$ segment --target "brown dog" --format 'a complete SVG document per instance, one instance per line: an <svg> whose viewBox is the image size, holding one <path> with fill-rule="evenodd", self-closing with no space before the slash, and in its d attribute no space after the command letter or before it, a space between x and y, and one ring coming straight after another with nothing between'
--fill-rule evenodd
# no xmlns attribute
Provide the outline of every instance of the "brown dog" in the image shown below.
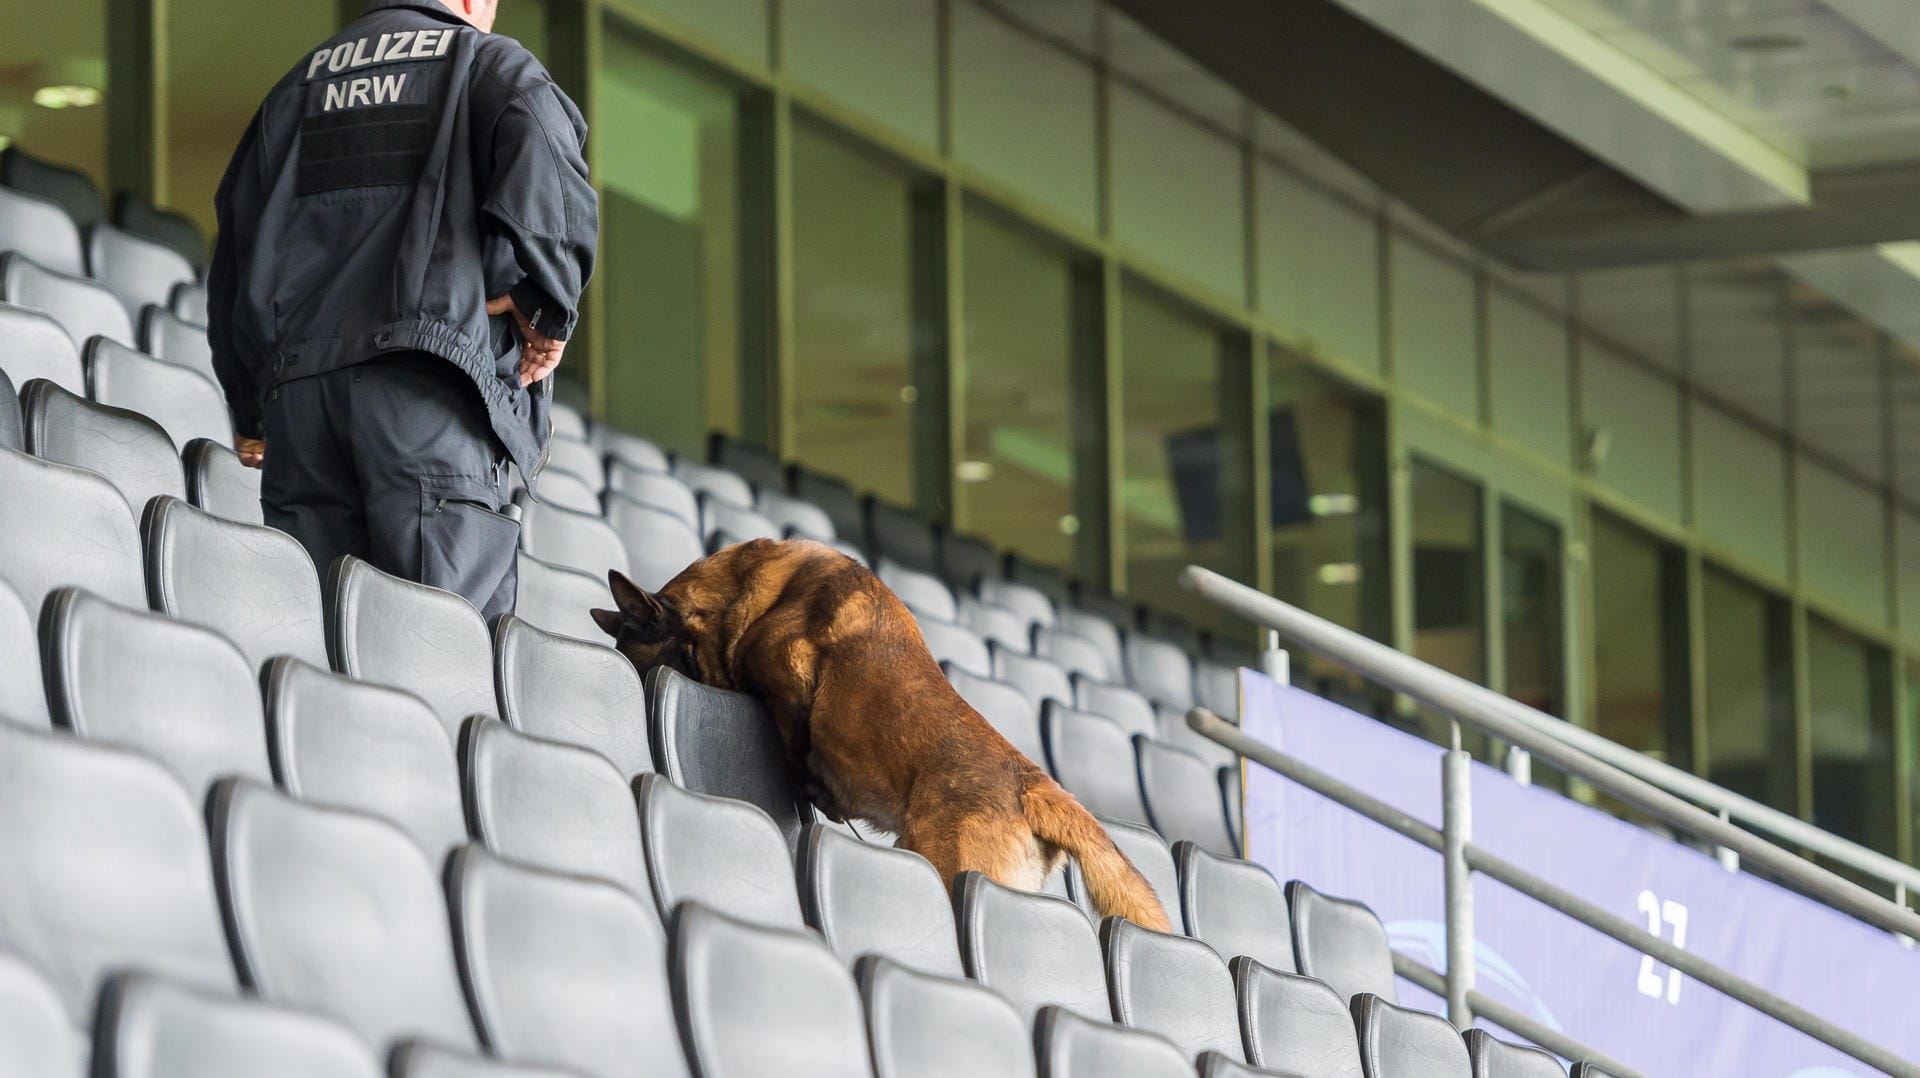
<svg viewBox="0 0 1920 1078"><path fill-rule="evenodd" d="M1166 932L1170 923L1149 885L1091 814L1049 776L1009 744L946 680L907 609L873 573L834 549L816 542L758 540L729 547L690 566L652 595L617 572L608 574L619 611L594 610L593 616L638 670L664 664L709 685L747 692L765 701L795 767L807 777L808 795L834 819L857 818L896 833L901 846L927 857L948 884L962 871L976 870L1004 885L1038 891L1068 853L1080 861L1096 909Z"/></svg>

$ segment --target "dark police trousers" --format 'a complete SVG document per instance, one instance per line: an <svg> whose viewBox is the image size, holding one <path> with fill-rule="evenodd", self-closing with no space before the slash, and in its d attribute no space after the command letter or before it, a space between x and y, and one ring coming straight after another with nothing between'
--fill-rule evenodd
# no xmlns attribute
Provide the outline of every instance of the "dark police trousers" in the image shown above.
<svg viewBox="0 0 1920 1078"><path fill-rule="evenodd" d="M489 620L513 610L517 584L515 556L520 525L507 514L507 456L493 433L481 395L466 374L445 359L423 353L395 353L314 376L285 382L269 392L262 414L266 447L261 496L266 523L296 537L311 555L324 582L336 557L351 554L390 574L461 594Z"/></svg>

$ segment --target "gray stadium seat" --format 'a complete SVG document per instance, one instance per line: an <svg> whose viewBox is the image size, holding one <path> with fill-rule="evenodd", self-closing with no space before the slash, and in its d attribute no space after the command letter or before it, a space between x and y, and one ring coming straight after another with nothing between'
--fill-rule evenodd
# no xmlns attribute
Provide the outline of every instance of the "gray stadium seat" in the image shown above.
<svg viewBox="0 0 1920 1078"><path fill-rule="evenodd" d="M1052 600L1036 588L1011 580L994 578L980 580L974 593L983 602L1016 612L1031 625L1051 628L1056 622L1056 612Z"/></svg>
<svg viewBox="0 0 1920 1078"><path fill-rule="evenodd" d="M1237 761L1231 764L1223 765L1216 774L1234 850L1244 849L1244 817L1242 764Z"/></svg>
<svg viewBox="0 0 1920 1078"><path fill-rule="evenodd" d="M765 814L751 805L725 798L708 796L681 789L658 774L648 774L638 781L639 815L648 871L656 904L664 920L685 900L713 906L755 923L798 929L804 924L789 849Z"/></svg>
<svg viewBox="0 0 1920 1078"><path fill-rule="evenodd" d="M1038 592L1056 607L1067 605L1071 598L1072 586L1065 572L1057 566L1042 563L1024 556L1017 552L1011 552L1007 555L1005 576L1008 581L1019 584Z"/></svg>
<svg viewBox="0 0 1920 1078"><path fill-rule="evenodd" d="M159 495L185 498L184 470L176 447L160 424L140 413L92 402L47 381L35 381L23 387L22 404L27 446L33 456L93 471L111 481L135 515L143 511L148 501Z"/></svg>
<svg viewBox="0 0 1920 1078"><path fill-rule="evenodd" d="M35 728L46 728L51 722L43 684L36 615L27 608L10 585L0 578L0 654L11 657L4 673L0 673L0 720L10 720Z"/></svg>
<svg viewBox="0 0 1920 1078"><path fill-rule="evenodd" d="M689 1074L680 1053L668 976L666 934L648 900L598 879L555 874L503 861L471 846L453 855L446 886L456 932L461 975L480 1039L493 1053L509 1061L562 1065L599 1078L672 1078Z"/></svg>
<svg viewBox="0 0 1920 1078"><path fill-rule="evenodd" d="M104 216L104 206L99 193L85 172L37 158L15 146L0 151L0 185L54 202L61 207L76 226L84 227Z"/></svg>
<svg viewBox="0 0 1920 1078"><path fill-rule="evenodd" d="M84 351L91 398L99 403L143 414L159 424L178 447L198 438L208 438L224 444L232 441L232 425L224 395L217 384L187 368L164 362L105 338L95 338Z"/></svg>
<svg viewBox="0 0 1920 1078"><path fill-rule="evenodd" d="M1104 717L1066 707L1057 700L1048 700L1042 710L1041 728L1049 772L1090 811L1096 815L1133 824L1146 824L1149 819L1134 764L1134 748L1125 730Z"/></svg>
<svg viewBox="0 0 1920 1078"><path fill-rule="evenodd" d="M671 474L696 495L705 493L736 506L746 507L753 505L753 494L750 484L742 477L726 469L698 463L686 458L675 458L671 463Z"/></svg>
<svg viewBox="0 0 1920 1078"><path fill-rule="evenodd" d="M916 616L916 624L930 652L938 662L955 667L982 678L988 678L991 673L991 658L985 641L971 630L958 625Z"/></svg>
<svg viewBox="0 0 1920 1078"><path fill-rule="evenodd" d="M606 879L643 899L651 893L639 827L628 782L603 756L577 746L526 736L491 718L470 719L460 745L460 761L469 829L492 852L541 869Z"/></svg>
<svg viewBox="0 0 1920 1078"><path fill-rule="evenodd" d="M1071 682L1066 672L1048 660L1033 657L1007 648L989 640L993 677L1015 686L1039 709L1049 698L1065 704L1074 699Z"/></svg>
<svg viewBox="0 0 1920 1078"><path fill-rule="evenodd" d="M563 471L583 481L587 487L597 493L606 487L606 467L604 459L597 450L583 441L577 441L556 432L550 442L547 474L553 471Z"/></svg>
<svg viewBox="0 0 1920 1078"><path fill-rule="evenodd" d="M1201 759L1212 769L1237 763L1238 758L1232 750L1194 731L1188 723L1188 709L1157 703L1154 708L1155 720L1155 731L1152 736L1161 743L1188 753Z"/></svg>
<svg viewBox="0 0 1920 1078"><path fill-rule="evenodd" d="M1359 1043L1364 1078L1472 1078L1471 1065L1463 1038L1444 1017L1413 1010L1401 1008L1369 993L1360 993L1351 1002Z"/></svg>
<svg viewBox="0 0 1920 1078"><path fill-rule="evenodd" d="M1471 1078L1567 1078L1556 1056L1537 1048L1512 1044L1501 1041L1483 1029L1466 1030L1464 1037L1471 1066Z"/></svg>
<svg viewBox="0 0 1920 1078"><path fill-rule="evenodd" d="M290 1078L382 1078L383 1072L373 1050L344 1026L316 1014L205 992L144 975L116 978L103 1001L96 1038L93 1078Z"/></svg>
<svg viewBox="0 0 1920 1078"><path fill-rule="evenodd" d="M509 614L498 620L494 630L495 680L501 717L516 730L536 737L573 744L600 753L627 779L654 769L642 681L629 661L611 648L548 632Z"/></svg>
<svg viewBox="0 0 1920 1078"><path fill-rule="evenodd" d="M694 529L699 530L700 518L697 494L676 476L657 471L629 468L617 461L609 473L608 493L621 495L633 501L673 515Z"/></svg>
<svg viewBox="0 0 1920 1078"><path fill-rule="evenodd" d="M1001 571L999 554L991 541L979 536L942 533L938 543L942 575L958 589L971 591L983 580L999 576Z"/></svg>
<svg viewBox="0 0 1920 1078"><path fill-rule="evenodd" d="M1106 717L1123 727L1130 735L1143 734L1152 737L1159 734L1154 708L1151 702L1138 692L1122 685L1080 677L1072 678L1075 706L1081 710Z"/></svg>
<svg viewBox="0 0 1920 1078"><path fill-rule="evenodd" d="M1362 903L1321 894L1300 880L1289 881L1285 887L1298 972L1329 984L1346 1002L1367 992L1390 1002L1397 998L1391 952L1384 926L1373 912Z"/></svg>
<svg viewBox="0 0 1920 1078"><path fill-rule="evenodd" d="M243 465L237 454L225 443L202 438L190 441L183 452L188 500L202 510L227 519L258 526L265 522L260 499L261 470Z"/></svg>
<svg viewBox="0 0 1920 1078"><path fill-rule="evenodd" d="M221 885L221 906L240 979L267 1001L328 1013L346 1023L373 1045L419 1037L469 1049L476 1044L455 967L450 928L435 863L399 828L370 816L304 804L262 785L236 779L215 786L209 824Z"/></svg>
<svg viewBox="0 0 1920 1078"><path fill-rule="evenodd" d="M1046 758L1036 707L1017 688L991 678L974 674L957 663L943 662L948 679L961 696L1018 750L1035 763L1044 766Z"/></svg>
<svg viewBox="0 0 1920 1078"><path fill-rule="evenodd" d="M368 813L401 827L436 862L452 847L466 841L467 831L454 746L430 708L412 694L339 676L287 655L271 660L264 675L268 737L275 781L287 793L314 804Z"/></svg>
<svg viewBox="0 0 1920 1078"><path fill-rule="evenodd" d="M1208 943L1225 958L1248 955L1264 965L1290 972L1296 969L1285 893L1267 869L1257 863L1214 854L1187 840L1172 847L1179 880L1179 907L1186 934Z"/></svg>
<svg viewBox="0 0 1920 1078"><path fill-rule="evenodd" d="M869 1078L873 1076L858 993L849 974L817 940L803 933L764 927L735 919L698 904L690 904L674 917L670 960L677 1015L689 1061L699 1078Z"/></svg>
<svg viewBox="0 0 1920 1078"><path fill-rule="evenodd" d="M1119 629L1113 621L1100 614L1069 606L1061 606L1058 611L1057 629L1074 634L1092 643L1103 655L1112 673L1106 681L1123 681L1124 663L1124 650Z"/></svg>
<svg viewBox="0 0 1920 1078"><path fill-rule="evenodd" d="M563 471L543 471L537 478L537 496L543 502L580 512L595 514L601 512L601 496L583 480Z"/></svg>
<svg viewBox="0 0 1920 1078"><path fill-rule="evenodd" d="M197 325L206 326L208 321L207 310L208 297L206 287L190 282L182 282L174 287L167 301L168 310L178 317Z"/></svg>
<svg viewBox="0 0 1920 1078"><path fill-rule="evenodd" d="M671 467L665 452L654 443L644 438L613 429L603 424L590 432L590 439L618 463L632 470L667 473Z"/></svg>
<svg viewBox="0 0 1920 1078"><path fill-rule="evenodd" d="M194 267L177 252L161 244L135 236L102 220L88 227L86 235L87 260L91 277L112 290L125 306L130 324L138 320L142 308L149 304L163 304L169 301L173 287L178 283L194 281Z"/></svg>
<svg viewBox="0 0 1920 1078"><path fill-rule="evenodd" d="M792 492L795 497L819 507L832 520L838 538L865 546L868 538L864 515L851 486L843 480L796 468L793 477Z"/></svg>
<svg viewBox="0 0 1920 1078"><path fill-rule="evenodd" d="M1157 834L1147 828L1103 818L1101 823L1122 853L1135 865L1159 899L1170 923L1177 928L1180 923L1179 887L1176 867L1171 852ZM1077 861L1070 860L1065 874L1068 894L1094 921L1099 919Z"/></svg>
<svg viewBox="0 0 1920 1078"><path fill-rule="evenodd" d="M914 510L892 504L871 496L865 500L864 511L869 548L876 559L884 557L926 572L937 572L939 568L936 532L933 524Z"/></svg>
<svg viewBox="0 0 1920 1078"><path fill-rule="evenodd" d="M162 765L137 753L0 722L0 864L5 866L7 886L0 886L0 952L11 952L42 972L76 1026L84 1028L93 1012L102 978L121 968L135 967L217 989L231 989L235 980L221 928L200 806Z"/></svg>
<svg viewBox="0 0 1920 1078"><path fill-rule="evenodd" d="M604 641L608 638L590 615L593 608L611 608L614 604L604 573L591 573L566 566L550 564L521 551L517 556L518 584L516 612L523 619L543 629L586 642Z"/></svg>
<svg viewBox="0 0 1920 1078"><path fill-rule="evenodd" d="M568 567L603 578L610 568L629 573L628 553L618 533L597 513L585 513L547 502L537 502L521 494L513 499L521 511L520 548L532 556L550 564Z"/></svg>
<svg viewBox="0 0 1920 1078"><path fill-rule="evenodd" d="M1257 1068L1210 1050L1199 1057L1198 1078L1300 1078L1300 1076Z"/></svg>
<svg viewBox="0 0 1920 1078"><path fill-rule="evenodd" d="M1069 631L1036 624L1032 634L1032 653L1039 657L1049 659L1067 671L1070 676L1089 678L1100 681L1110 681L1117 675L1117 671L1109 667L1107 658L1099 646L1087 639Z"/></svg>
<svg viewBox="0 0 1920 1078"><path fill-rule="evenodd" d="M755 508L779 527L790 537L811 539L832 544L839 536L831 518L818 506L763 486L756 495Z"/></svg>
<svg viewBox="0 0 1920 1078"><path fill-rule="evenodd" d="M1184 711L1194 704L1193 667L1191 657L1179 645L1142 634L1130 634L1123 645L1128 683L1155 702Z"/></svg>
<svg viewBox="0 0 1920 1078"><path fill-rule="evenodd" d="M759 808L774 820L790 849L797 844L801 827L815 816L810 805L793 783L784 745L764 706L752 696L707 686L664 666L648 674L648 712L659 771L679 786L692 792L739 799Z"/></svg>
<svg viewBox="0 0 1920 1078"><path fill-rule="evenodd" d="M0 186L0 250L16 251L39 264L57 272L77 276L85 274L80 236L72 220L57 203L23 192Z"/></svg>
<svg viewBox="0 0 1920 1078"><path fill-rule="evenodd" d="M17 392L35 378L47 379L76 394L85 394L86 380L80 350L60 323L44 312L0 302L0 369L5 369Z"/></svg>
<svg viewBox="0 0 1920 1078"><path fill-rule="evenodd" d="M1576 1061L1572 1065L1568 1078L1616 1078L1616 1076L1603 1069L1599 1065L1585 1061Z"/></svg>
<svg viewBox="0 0 1920 1078"><path fill-rule="evenodd" d="M397 1048L390 1060L389 1078L584 1078L574 1073L545 1066L507 1063L494 1059L453 1051L437 1045L414 1042Z"/></svg>
<svg viewBox="0 0 1920 1078"><path fill-rule="evenodd" d="M155 206L145 199L123 190L114 200L114 220L123 229L131 234L163 245L176 252L196 269L205 265L208 258L206 241L196 224L185 215Z"/></svg>
<svg viewBox="0 0 1920 1078"><path fill-rule="evenodd" d="M277 530L224 519L172 498L151 504L143 520L147 599L154 610L219 631L238 647L257 671L270 658L287 653L317 665L326 665L327 652L321 591L310 557L295 539Z"/></svg>
<svg viewBox="0 0 1920 1078"><path fill-rule="evenodd" d="M257 675L241 652L216 632L139 609L116 605L78 588L64 588L50 594L40 623L49 709L56 725L87 739L108 742L144 752L166 765L196 799L218 777L234 775L268 779L268 752Z"/></svg>
<svg viewBox="0 0 1920 1078"><path fill-rule="evenodd" d="M955 882L956 921L962 960L969 977L1006 997L1026 1019L1048 1004L1063 1006L1083 1016L1103 1020L1111 1016L1100 943L1088 919L1074 904L1048 895L1032 894L1001 886L976 872L965 872Z"/></svg>
<svg viewBox="0 0 1920 1078"><path fill-rule="evenodd" d="M1023 615L1015 611L989 603L972 596L961 596L958 602L957 621L1001 648L1023 655L1030 654L1032 647L1032 623Z"/></svg>
<svg viewBox="0 0 1920 1078"><path fill-rule="evenodd" d="M80 1078L87 1049L60 1000L43 975L24 961L0 951L0 1074L32 1078Z"/></svg>
<svg viewBox="0 0 1920 1078"><path fill-rule="evenodd" d="M1028 1022L997 994L976 985L911 969L875 955L860 961L855 974L863 997L876 1078L974 1078L983 1074L1001 1078L1032 1078L1036 1070Z"/></svg>
<svg viewBox="0 0 1920 1078"><path fill-rule="evenodd" d="M25 451L24 425L17 390L4 369L0 369L0 449Z"/></svg>
<svg viewBox="0 0 1920 1078"><path fill-rule="evenodd" d="M723 534L735 537L735 542L761 538L779 540L784 537L780 527L758 511L728 502L711 494L703 493L697 497L703 533L711 543L713 536Z"/></svg>
<svg viewBox="0 0 1920 1078"><path fill-rule="evenodd" d="M622 495L610 493L607 500L607 518L621 538L627 550L632 580L649 591L657 590L706 553L706 548L694 525L667 511L636 502Z"/></svg>
<svg viewBox="0 0 1920 1078"><path fill-rule="evenodd" d="M95 336L106 336L128 346L136 344L132 321L120 299L109 289L85 278L52 271L18 254L0 252L0 299L16 306L33 308L47 313L62 327L77 351Z"/></svg>
<svg viewBox="0 0 1920 1078"><path fill-rule="evenodd" d="M760 445L716 432L709 440L709 458L716 466L741 476L757 488L784 490L787 485L786 469L775 453Z"/></svg>
<svg viewBox="0 0 1920 1078"><path fill-rule="evenodd" d="M1239 722L1239 667L1209 660L1202 660L1195 665L1195 690L1196 702L1231 722Z"/></svg>
<svg viewBox="0 0 1920 1078"><path fill-rule="evenodd" d="M1061 1007L1045 1007L1038 1014L1035 1027L1040 1078L1193 1078L1194 1067L1178 1048L1160 1036L1085 1018Z"/></svg>
<svg viewBox="0 0 1920 1078"><path fill-rule="evenodd" d="M13 512L0 515L0 578L10 585L24 606L36 616L48 592L63 585L82 585L112 601L135 606L144 600L140 569L140 542L134 519L116 488L98 475L9 450L0 450L0 504L34 507L32 515Z"/></svg>
<svg viewBox="0 0 1920 1078"><path fill-rule="evenodd" d="M212 363L212 352L206 328L175 316L163 306L150 305L141 314L139 329L141 347L148 355L197 372L217 383L218 379Z"/></svg>
<svg viewBox="0 0 1920 1078"><path fill-rule="evenodd" d="M494 713L491 643L486 624L476 609L463 597L382 572L366 562L349 556L337 560L330 578L328 620L333 669L359 679L407 690L429 703L452 739L469 715Z"/></svg>
<svg viewBox="0 0 1920 1078"><path fill-rule="evenodd" d="M851 963L866 955L879 955L910 968L945 977L962 977L950 898L939 875L925 859L914 852L871 845L837 829L814 822L804 831L798 857L799 890L805 918L844 961Z"/></svg>
<svg viewBox="0 0 1920 1078"><path fill-rule="evenodd" d="M552 425L554 435L584 442L589 440L588 424L585 416L579 408L556 399L551 408Z"/></svg>
<svg viewBox="0 0 1920 1078"><path fill-rule="evenodd" d="M1121 1024L1166 1036L1191 1059L1211 1050L1242 1059L1242 1044L1233 982L1225 961L1208 944L1183 936L1155 932L1118 917L1103 922L1101 936L1110 998L1115 1019Z"/></svg>
<svg viewBox="0 0 1920 1078"><path fill-rule="evenodd" d="M1353 1018L1344 1000L1331 988L1319 980L1268 967L1250 957L1240 956L1230 960L1238 1000L1246 1059L1263 1068L1324 1078L1363 1078Z"/></svg>
<svg viewBox="0 0 1920 1078"><path fill-rule="evenodd" d="M943 580L930 573L912 568L886 557L876 560L874 571L881 581L919 618L928 618L947 623L956 622L958 609L953 593Z"/></svg>
<svg viewBox="0 0 1920 1078"><path fill-rule="evenodd" d="M1231 857L1239 853L1228 828L1217 778L1217 766L1192 754L1145 737L1134 738L1138 767L1138 782L1144 797L1148 821L1169 843L1192 841L1218 856Z"/></svg>

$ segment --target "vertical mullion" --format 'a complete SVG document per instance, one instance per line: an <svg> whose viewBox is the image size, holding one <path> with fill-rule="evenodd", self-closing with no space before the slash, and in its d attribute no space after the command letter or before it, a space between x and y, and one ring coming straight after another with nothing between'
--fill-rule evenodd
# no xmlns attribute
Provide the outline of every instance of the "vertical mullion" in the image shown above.
<svg viewBox="0 0 1920 1078"><path fill-rule="evenodd" d="M954 0L940 0L936 13L937 50L938 142L945 167L941 179L941 209L944 240L942 273L944 322L944 407L938 415L939 476L935 487L943 494L948 508L946 518L956 531L970 528L967 485L960 483L958 465L967 454L966 395L965 276L965 193L953 164L956 142L955 66L953 52Z"/></svg>
<svg viewBox="0 0 1920 1078"><path fill-rule="evenodd" d="M573 99L587 121L590 132L601 130L599 81L606 31L603 0L553 0L546 13L553 54L551 67L557 84ZM604 420L607 411L608 357L605 309L608 287L603 274L594 274L583 295L576 339L584 338L584 357L591 415ZM583 152L597 193L604 199L602 138L589 136ZM365 7L354 0L343 0L343 7Z"/></svg>
<svg viewBox="0 0 1920 1078"><path fill-rule="evenodd" d="M168 131L167 52L168 0L110 0L107 15L107 55L111 81L107 110L107 178L109 191L126 191L158 204L165 204Z"/></svg>
<svg viewBox="0 0 1920 1078"><path fill-rule="evenodd" d="M1800 476L1803 465L1798 423L1798 350L1790 312L1787 283L1781 280L1775 302L1780 316L1784 363L1782 376L1786 437L1789 449L1788 507L1791 526L1789 546L1790 587L1789 611L1791 720L1793 768L1789 802L1798 817L1812 819L1812 713L1809 631L1805 584L1805 549Z"/></svg>
<svg viewBox="0 0 1920 1078"><path fill-rule="evenodd" d="M1125 593L1128 583L1125 525L1123 303L1124 279L1113 246L1115 231L1115 162L1112 115L1114 84L1110 63L1109 8L1103 4L1095 7L1095 109L1099 252L1100 363L1102 372L1104 503L1098 524L1104 548L1107 588L1114 593Z"/></svg>

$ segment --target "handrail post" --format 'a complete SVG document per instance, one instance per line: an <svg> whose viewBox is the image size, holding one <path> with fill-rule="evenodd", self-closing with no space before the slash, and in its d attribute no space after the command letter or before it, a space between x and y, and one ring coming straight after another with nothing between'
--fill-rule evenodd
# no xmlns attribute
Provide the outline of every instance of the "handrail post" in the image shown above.
<svg viewBox="0 0 1920 1078"><path fill-rule="evenodd" d="M1262 673L1277 684L1285 686L1291 685L1291 674L1290 653L1281 647L1278 631L1268 630L1266 634L1266 646L1258 657L1259 667Z"/></svg>
<svg viewBox="0 0 1920 1078"><path fill-rule="evenodd" d="M1468 998L1475 985L1475 942L1472 882L1466 851L1471 840L1472 820L1470 780L1471 754L1458 747L1456 733L1456 746L1443 755L1443 789L1444 891L1447 947L1446 990L1449 1021L1463 1032L1474 1024Z"/></svg>

